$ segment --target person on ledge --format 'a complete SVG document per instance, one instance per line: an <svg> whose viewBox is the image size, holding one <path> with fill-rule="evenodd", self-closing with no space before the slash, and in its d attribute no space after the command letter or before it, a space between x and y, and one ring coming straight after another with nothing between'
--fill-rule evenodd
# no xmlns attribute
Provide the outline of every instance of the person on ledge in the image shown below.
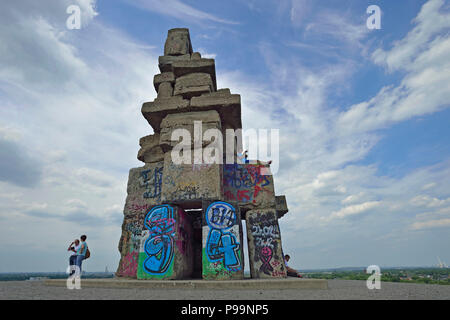
<svg viewBox="0 0 450 320"><path fill-rule="evenodd" d="M284 257L286 269L287 269L287 276L293 277L297 277L302 278L302 277L298 271L288 266L288 263L290 259L290 257L287 253Z"/></svg>

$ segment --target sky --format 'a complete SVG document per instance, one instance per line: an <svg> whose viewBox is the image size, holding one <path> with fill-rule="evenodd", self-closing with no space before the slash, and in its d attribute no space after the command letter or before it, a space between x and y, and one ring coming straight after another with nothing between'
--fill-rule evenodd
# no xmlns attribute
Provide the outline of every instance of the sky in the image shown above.
<svg viewBox="0 0 450 320"><path fill-rule="evenodd" d="M83 266L86 271L116 270L120 256L118 250L129 169L144 165L136 159L139 138L153 132L140 113L141 103L154 100L153 76L159 72L157 65L169 28L189 27L193 48L205 57L216 58L217 88L228 88L241 95L243 129L279 129L279 169L274 177L276 195L286 194L289 212L279 221L284 252L291 255L290 265L302 269L354 266L435 266L439 259L450 264L450 19L450 3L443 0L404 0L400 1L364 0L232 0L228 1L178 0L23 0L0 2L0 198L0 272L65 271L68 262L67 247L74 238L87 233L91 257ZM366 24L369 5L378 5L381 10L381 29L369 29ZM66 11L71 4L81 8L81 29L68 29L66 23L70 15Z"/></svg>

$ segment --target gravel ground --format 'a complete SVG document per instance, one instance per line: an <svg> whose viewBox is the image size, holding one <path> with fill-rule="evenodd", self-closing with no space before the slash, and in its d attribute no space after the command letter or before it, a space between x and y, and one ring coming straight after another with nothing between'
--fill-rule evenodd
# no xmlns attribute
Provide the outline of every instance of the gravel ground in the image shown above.
<svg viewBox="0 0 450 320"><path fill-rule="evenodd" d="M184 300L257 300L262 299L266 300L309 299L319 300L354 299L376 300L381 299L441 299L450 300L450 286L383 282L380 290L367 290L365 281L343 280L329 280L329 290L298 290L293 289L277 290L252 290L188 289L131 289L83 288L79 290L69 290L63 287L46 286L42 281L8 281L0 282L0 299L44 299L48 300L81 299L124 299L139 300L143 299Z"/></svg>

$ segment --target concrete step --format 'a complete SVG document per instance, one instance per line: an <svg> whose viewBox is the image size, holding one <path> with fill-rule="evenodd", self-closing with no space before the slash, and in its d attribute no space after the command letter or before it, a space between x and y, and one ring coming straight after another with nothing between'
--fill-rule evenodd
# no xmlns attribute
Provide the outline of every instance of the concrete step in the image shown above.
<svg viewBox="0 0 450 320"><path fill-rule="evenodd" d="M318 289L324 290L328 289L328 281L323 279L301 279L297 278L277 279L255 279L233 280L222 281L212 280L146 280L124 279L112 278L114 279L85 279L81 278L81 287L106 288L132 288L155 289L220 289L250 290L254 289L267 290L292 289ZM66 286L67 279L47 279L44 283L48 286Z"/></svg>

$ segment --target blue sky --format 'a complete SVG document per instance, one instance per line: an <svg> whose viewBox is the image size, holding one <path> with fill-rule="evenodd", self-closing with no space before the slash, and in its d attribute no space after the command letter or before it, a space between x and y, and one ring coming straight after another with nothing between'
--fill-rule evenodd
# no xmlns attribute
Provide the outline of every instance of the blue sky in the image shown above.
<svg viewBox="0 0 450 320"><path fill-rule="evenodd" d="M450 56L450 6L445 0L362 1L262 0L239 1L123 0L97 1L93 0L25 1L1 3L0 60L0 253L0 271L53 271L66 269L66 244L82 233L88 234L94 258L87 262L87 270L115 269L119 260L118 245L129 168L142 165L136 158L139 138L153 132L139 112L142 102L154 100L153 76L158 73L157 58L161 55L168 28L189 27L194 50L216 59L217 86L242 95L243 128L280 128L280 168L275 177L276 194L286 194L290 211L280 222L284 251L291 253L292 265L302 268L381 265L388 266L437 264L437 257L450 264L450 150L449 146ZM82 29L73 31L66 28L67 6L78 4L82 11ZM381 30L367 30L367 6L377 4L382 9Z"/></svg>

